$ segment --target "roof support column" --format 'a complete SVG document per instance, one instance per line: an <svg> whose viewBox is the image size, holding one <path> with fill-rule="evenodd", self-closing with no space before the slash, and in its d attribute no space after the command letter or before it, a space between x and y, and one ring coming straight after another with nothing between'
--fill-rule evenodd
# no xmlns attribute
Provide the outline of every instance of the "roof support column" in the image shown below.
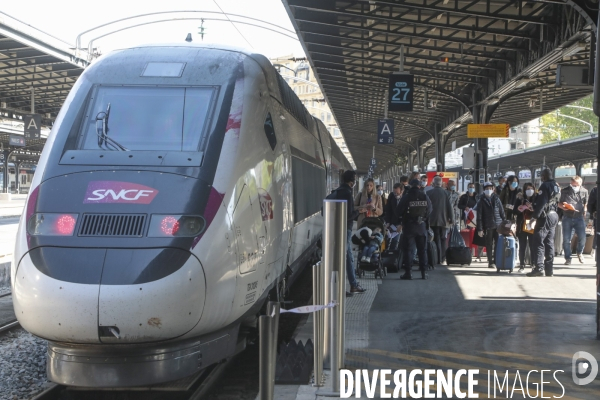
<svg viewBox="0 0 600 400"><path fill-rule="evenodd" d="M582 175L582 168L584 163L583 162L579 162L575 164L575 169L576 175L581 177Z"/></svg>
<svg viewBox="0 0 600 400"><path fill-rule="evenodd" d="M422 147L419 139L417 142L417 155L418 161L417 159L418 168L419 172L424 172L424 159L426 148Z"/></svg>
<svg viewBox="0 0 600 400"><path fill-rule="evenodd" d="M3 172L4 177L3 181L2 190L3 193L8 193L8 182L9 178L8 169L8 165L10 153L10 150L6 149L8 150L2 150L2 152L4 156L3 163L4 167Z"/></svg>
<svg viewBox="0 0 600 400"><path fill-rule="evenodd" d="M533 166L531 166L529 167L530 171L530 178L531 184L535 186L535 167Z"/></svg>
<svg viewBox="0 0 600 400"><path fill-rule="evenodd" d="M446 143L445 136L441 134L441 125L436 122L434 131L435 143L436 172L441 172L445 170L445 145Z"/></svg>

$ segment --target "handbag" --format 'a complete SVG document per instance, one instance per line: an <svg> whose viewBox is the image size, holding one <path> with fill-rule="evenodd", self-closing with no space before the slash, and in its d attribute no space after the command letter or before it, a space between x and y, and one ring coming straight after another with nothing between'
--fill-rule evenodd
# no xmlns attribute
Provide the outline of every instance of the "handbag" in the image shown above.
<svg viewBox="0 0 600 400"><path fill-rule="evenodd" d="M537 221L534 221L534 223L530 225L530 219L524 219L522 226L522 231L529 234L533 234L534 233L535 223ZM531 228L530 230L528 227L529 225Z"/></svg>
<svg viewBox="0 0 600 400"><path fill-rule="evenodd" d="M500 234L504 236L514 235L514 229L513 222L509 220L503 220L497 228L498 235L499 234Z"/></svg>

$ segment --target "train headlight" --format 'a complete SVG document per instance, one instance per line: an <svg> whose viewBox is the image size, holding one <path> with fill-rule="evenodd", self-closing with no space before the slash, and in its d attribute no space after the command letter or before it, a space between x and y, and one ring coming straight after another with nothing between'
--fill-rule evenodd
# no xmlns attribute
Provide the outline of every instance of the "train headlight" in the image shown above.
<svg viewBox="0 0 600 400"><path fill-rule="evenodd" d="M78 216L78 214L43 213L36 213L31 216L27 223L27 232L31 235L64 236L72 236L74 232Z"/></svg>
<svg viewBox="0 0 600 400"><path fill-rule="evenodd" d="M148 237L194 237L201 233L204 229L205 225L205 221L202 217L198 216L172 215L158 215L156 214L151 217L148 233Z"/></svg>

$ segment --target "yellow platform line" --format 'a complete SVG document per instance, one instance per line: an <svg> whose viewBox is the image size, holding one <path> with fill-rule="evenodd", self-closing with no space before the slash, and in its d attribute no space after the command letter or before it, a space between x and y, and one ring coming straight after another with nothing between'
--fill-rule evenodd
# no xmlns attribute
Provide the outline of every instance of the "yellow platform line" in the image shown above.
<svg viewBox="0 0 600 400"><path fill-rule="evenodd" d="M532 358L531 356L517 353L507 352L499 352L485 351L481 351L477 353L479 353L499 356L500 357L510 358L514 358L526 360L531 360ZM539 361L545 363L551 363L561 361L557 359L552 359L541 357L536 357L534 361Z"/></svg>
<svg viewBox="0 0 600 400"><path fill-rule="evenodd" d="M496 359L491 358L487 358L451 352L444 351L430 350L416 350L416 352L434 355L439 355L447 358L451 358L487 364L494 367L496 366L500 366L508 368L512 368L522 370L535 370L544 369L539 366L535 366L531 365L518 363ZM536 359L531 361L537 361Z"/></svg>

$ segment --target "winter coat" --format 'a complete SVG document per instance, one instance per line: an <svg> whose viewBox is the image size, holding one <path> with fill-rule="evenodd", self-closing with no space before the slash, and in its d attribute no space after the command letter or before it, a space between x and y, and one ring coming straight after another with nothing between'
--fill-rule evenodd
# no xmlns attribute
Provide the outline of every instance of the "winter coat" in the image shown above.
<svg viewBox="0 0 600 400"><path fill-rule="evenodd" d="M470 194L466 193L461 196L459 200L458 207L461 211L461 219L465 222L466 218L464 211L465 211L467 207L471 209L475 207L477 203L477 196L475 193L472 197L468 195Z"/></svg>
<svg viewBox="0 0 600 400"><path fill-rule="evenodd" d="M429 226L444 227L448 226L449 222L455 223L454 216L454 211L449 198L447 191L440 187L433 187L432 189L426 192L426 194L429 198L432 204L433 209L430 215L429 222Z"/></svg>
<svg viewBox="0 0 600 400"><path fill-rule="evenodd" d="M387 202L384 209L384 220L386 223L398 226L402 224L402 216L400 213L400 209L399 207L402 196L397 200L394 194L392 192L388 197Z"/></svg>
<svg viewBox="0 0 600 400"><path fill-rule="evenodd" d="M503 205L506 215L507 219L512 220L515 215L514 212L514 205L517 199L517 195L522 192L521 188L517 187L517 188L511 191L507 184L502 190L500 196L500 200Z"/></svg>
<svg viewBox="0 0 600 400"><path fill-rule="evenodd" d="M587 206L589 195L587 189L581 186L579 192L575 193L572 187L569 185L561 190L561 194L560 198L559 203L565 202L574 206L575 211L563 210L559 208L559 216L565 216L573 218L584 218Z"/></svg>
<svg viewBox="0 0 600 400"><path fill-rule="evenodd" d="M498 196L494 192L489 198L486 196L481 196L476 205L477 211L477 231L492 229L495 229L505 218L505 212Z"/></svg>
<svg viewBox="0 0 600 400"><path fill-rule="evenodd" d="M383 208L381 196L374 192L371 196L371 202L375 207L375 211L372 211L369 216L372 217L380 217L383 213ZM354 206L358 208L359 207L367 205L369 199L367 195L362 192L359 192L354 201ZM357 222L357 226L361 226L361 224L364 218L367 217L367 213L360 213Z"/></svg>
<svg viewBox="0 0 600 400"><path fill-rule="evenodd" d="M461 219L461 215L462 213L458 206L459 201L460 199L460 195L458 192L454 191L447 191L451 206L452 206L454 215L454 223L458 224Z"/></svg>

